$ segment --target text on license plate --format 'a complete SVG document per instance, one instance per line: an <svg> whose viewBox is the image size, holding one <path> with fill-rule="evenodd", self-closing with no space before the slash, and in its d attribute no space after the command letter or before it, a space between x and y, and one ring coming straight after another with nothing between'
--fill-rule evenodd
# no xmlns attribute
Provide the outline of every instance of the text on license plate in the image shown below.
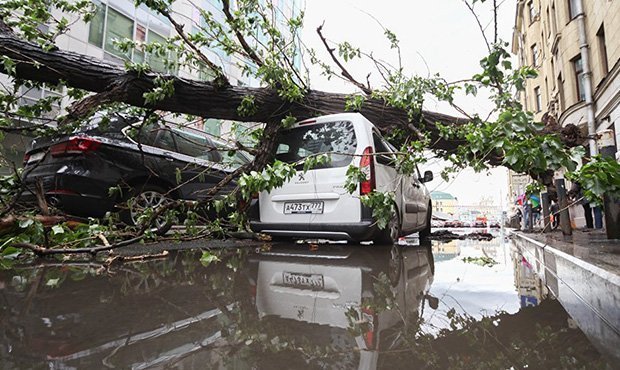
<svg viewBox="0 0 620 370"><path fill-rule="evenodd" d="M324 202L322 201L317 201L315 202L286 202L284 205L284 214L323 214Z"/></svg>
<svg viewBox="0 0 620 370"><path fill-rule="evenodd" d="M301 273L283 272L283 284L289 286L301 288L309 288L315 290L319 290L324 288L324 282L323 275L319 274L307 274Z"/></svg>

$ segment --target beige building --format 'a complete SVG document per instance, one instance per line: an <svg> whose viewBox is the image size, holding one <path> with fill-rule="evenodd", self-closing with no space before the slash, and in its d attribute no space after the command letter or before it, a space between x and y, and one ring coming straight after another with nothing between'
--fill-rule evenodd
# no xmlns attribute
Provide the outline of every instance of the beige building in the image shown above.
<svg viewBox="0 0 620 370"><path fill-rule="evenodd" d="M525 91L520 93L520 99L526 110L534 112L536 120L542 120L544 114L551 115L560 125L575 124L583 128L584 133L591 133L606 129L614 130L617 148L620 137L620 2L609 0L517 0L516 22L512 43L512 50L517 56L521 66L529 65L535 67L539 72L538 77L527 80ZM620 159L618 151L615 156Z"/></svg>
<svg viewBox="0 0 620 370"><path fill-rule="evenodd" d="M439 191L432 191L431 194L432 203L434 212L438 212L453 215L458 211L458 199L451 194Z"/></svg>

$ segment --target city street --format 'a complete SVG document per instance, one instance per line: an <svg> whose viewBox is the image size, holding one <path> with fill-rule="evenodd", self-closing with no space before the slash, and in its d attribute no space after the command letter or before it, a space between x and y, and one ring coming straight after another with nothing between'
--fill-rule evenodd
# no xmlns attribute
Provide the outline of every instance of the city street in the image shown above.
<svg viewBox="0 0 620 370"><path fill-rule="evenodd" d="M369 369L411 367L413 362L427 368L444 368L451 365L492 368L507 367L551 368L567 362L576 367L599 368L611 365L618 354L601 345L602 339L618 342L620 337L595 338L588 327L609 325L605 320L581 322L567 313L562 304L536 274L536 262L501 230L491 230L495 238L489 241L463 240L435 241L421 245L414 234L396 246L352 245L315 243L225 242L197 241L185 244L150 246L156 258L108 265L85 261L62 264L47 261L0 272L0 294L2 298L0 347L12 352L0 354L2 368L29 368L43 365L48 368L97 368L103 365L118 368L276 368L307 367ZM205 256L197 248L214 248ZM161 250L175 249L162 257ZM457 233L482 231L459 229ZM581 311L591 309L583 303Z"/></svg>

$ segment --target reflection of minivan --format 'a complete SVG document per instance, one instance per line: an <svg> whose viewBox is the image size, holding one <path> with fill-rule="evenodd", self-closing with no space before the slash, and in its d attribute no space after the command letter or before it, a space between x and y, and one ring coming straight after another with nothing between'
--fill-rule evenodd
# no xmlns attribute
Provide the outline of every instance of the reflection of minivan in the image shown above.
<svg viewBox="0 0 620 370"><path fill-rule="evenodd" d="M249 290L255 294L254 300L260 319L270 321L284 332L294 336L296 332L311 343L315 340L319 342L321 347L329 347L343 354L351 354L350 358L345 358L345 363L330 364L330 356L325 356L326 368L377 369L380 354L394 350L402 344L403 334L408 324L416 322L433 281L434 267L433 255L429 247L380 246L371 248L333 246L322 247L317 251L310 251L284 245L262 252L249 260L257 265L248 268L251 273L250 284L254 287ZM375 302L391 302L387 309ZM354 312L359 314L358 320L352 320Z"/></svg>
<svg viewBox="0 0 620 370"><path fill-rule="evenodd" d="M430 232L431 205L430 196L423 183L432 180L432 172L428 171L422 177L418 171L411 175L399 174L395 166L395 148L382 138L375 126L358 112L324 116L300 122L279 134L276 159L290 163L299 162L313 155L328 154L331 160L306 172L301 171L281 187L259 195L258 204L259 211L250 219L252 231L270 234L275 237L283 237L343 239L355 241L372 240L383 243L394 241L400 236L419 231L424 235ZM384 231L378 228L372 216L372 210L361 203L360 197L375 190L394 193L397 213ZM359 183L357 190L351 195L344 187L349 165L358 166L366 176L366 180Z"/></svg>

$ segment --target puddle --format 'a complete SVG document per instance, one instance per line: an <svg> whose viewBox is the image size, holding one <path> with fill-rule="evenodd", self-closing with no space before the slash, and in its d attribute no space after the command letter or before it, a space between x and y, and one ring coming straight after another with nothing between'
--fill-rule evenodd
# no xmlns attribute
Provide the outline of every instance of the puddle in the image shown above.
<svg viewBox="0 0 620 370"><path fill-rule="evenodd" d="M173 252L168 259L123 264L107 270L96 264L51 264L0 271L0 369L48 368L53 369L84 368L174 368L193 369L216 368L252 369L325 368L376 369L407 368L496 368L609 367L607 353L602 355L535 274L532 264L502 234L490 241L458 240L419 245L380 246L312 245L275 245L271 248L226 250L205 266L199 262L199 252Z"/></svg>

